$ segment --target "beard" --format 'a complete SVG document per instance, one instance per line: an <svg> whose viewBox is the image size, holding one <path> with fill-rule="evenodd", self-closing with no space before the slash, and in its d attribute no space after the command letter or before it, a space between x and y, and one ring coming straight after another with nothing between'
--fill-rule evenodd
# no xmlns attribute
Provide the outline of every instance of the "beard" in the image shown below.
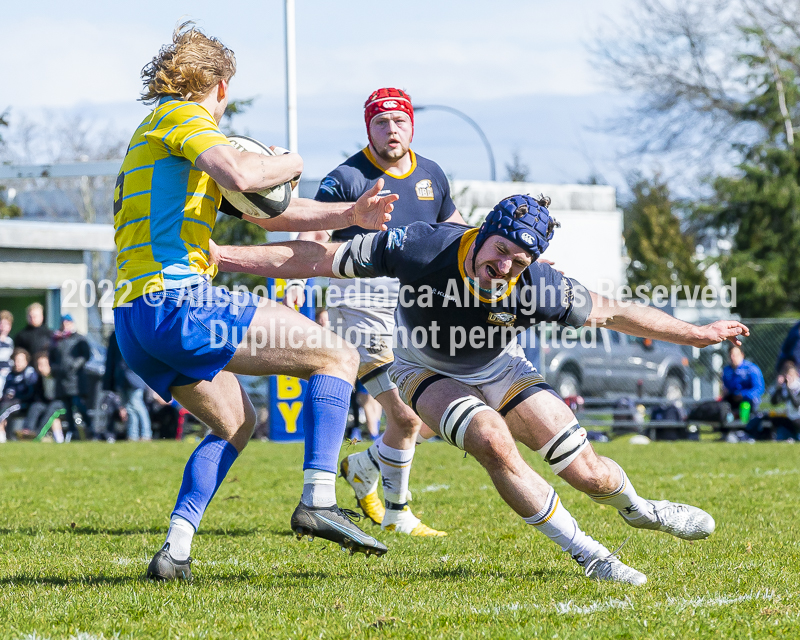
<svg viewBox="0 0 800 640"><path fill-rule="evenodd" d="M393 163L403 158L409 152L409 147L401 144L399 147L391 148L387 146L382 148L374 147L376 152L380 158L387 162Z"/></svg>

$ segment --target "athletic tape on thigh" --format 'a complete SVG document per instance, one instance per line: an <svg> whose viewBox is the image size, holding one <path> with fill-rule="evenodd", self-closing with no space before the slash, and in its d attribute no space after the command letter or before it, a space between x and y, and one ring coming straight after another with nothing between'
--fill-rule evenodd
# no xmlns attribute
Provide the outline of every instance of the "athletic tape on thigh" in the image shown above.
<svg viewBox="0 0 800 640"><path fill-rule="evenodd" d="M558 474L569 466L588 443L586 430L580 426L577 419L573 419L569 424L560 431L543 447L536 452L551 466L554 473Z"/></svg>
<svg viewBox="0 0 800 640"><path fill-rule="evenodd" d="M483 402L474 396L467 396L454 401L448 406L440 421L440 434L444 440L464 451L464 436L471 421L478 412L492 409Z"/></svg>

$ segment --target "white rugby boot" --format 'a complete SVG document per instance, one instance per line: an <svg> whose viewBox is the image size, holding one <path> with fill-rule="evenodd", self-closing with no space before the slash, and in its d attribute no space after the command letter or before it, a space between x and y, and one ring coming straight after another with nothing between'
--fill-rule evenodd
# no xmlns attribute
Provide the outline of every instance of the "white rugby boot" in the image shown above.
<svg viewBox="0 0 800 640"><path fill-rule="evenodd" d="M408 505L405 505L402 510L394 509L386 509L381 527L383 530L396 532L419 537L442 537L447 536L446 532L436 530L426 525L412 513Z"/></svg>
<svg viewBox="0 0 800 640"><path fill-rule="evenodd" d="M354 491L356 499L364 515L377 525L381 525L385 514L385 508L377 493L378 482L380 478L380 473L368 450L346 456L340 463L340 474L348 483Z"/></svg>
<svg viewBox="0 0 800 640"><path fill-rule="evenodd" d="M655 520L641 516L633 520L622 517L630 526L637 528L661 531L686 540L700 540L708 537L715 531L715 522L712 516L706 512L694 506L678 503L674 503L666 500L658 501L648 501L653 507Z"/></svg>
<svg viewBox="0 0 800 640"><path fill-rule="evenodd" d="M642 573L626 565L613 554L608 552L607 549L603 549L587 560L582 565L586 576L591 579L599 581L610 581L630 584L635 586L639 586L646 583L647 577Z"/></svg>

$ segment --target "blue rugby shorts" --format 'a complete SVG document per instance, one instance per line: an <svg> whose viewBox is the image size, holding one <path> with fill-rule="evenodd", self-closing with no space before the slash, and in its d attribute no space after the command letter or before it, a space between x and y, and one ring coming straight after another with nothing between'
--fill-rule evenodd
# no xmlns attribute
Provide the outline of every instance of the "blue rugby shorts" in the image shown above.
<svg viewBox="0 0 800 640"><path fill-rule="evenodd" d="M114 310L115 329L120 349L128 365L156 392L166 401L171 401L170 387L187 385L202 380L210 381L228 364L246 333L261 298L250 293L230 292L205 282L184 288L148 293Z"/></svg>

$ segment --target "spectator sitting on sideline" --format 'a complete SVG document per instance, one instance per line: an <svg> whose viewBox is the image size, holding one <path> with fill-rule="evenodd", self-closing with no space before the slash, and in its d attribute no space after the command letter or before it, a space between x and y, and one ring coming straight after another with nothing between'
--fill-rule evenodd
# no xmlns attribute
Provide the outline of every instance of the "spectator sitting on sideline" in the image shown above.
<svg viewBox="0 0 800 640"><path fill-rule="evenodd" d="M61 330L53 335L53 343L49 351L51 369L57 384L57 396L64 404L66 412L66 418L69 423L67 439L81 437L76 427L75 408L79 410L87 429L86 435L90 440L93 436L91 422L85 402L86 386L84 371L84 366L91 356L91 350L86 338L76 332L76 326L71 316L67 314L62 317Z"/></svg>
<svg viewBox="0 0 800 640"><path fill-rule="evenodd" d="M757 365L750 361L745 359L745 353L743 347L732 344L729 349L730 364L723 369L722 380L724 388L722 400L729 403L735 416L741 418L740 410L743 402L749 402L751 411L756 411L759 405L765 389L764 379L761 371Z"/></svg>
<svg viewBox="0 0 800 640"><path fill-rule="evenodd" d="M180 440L182 436L181 406L174 399L169 403L164 400L156 393L152 391L151 414L151 420L153 429L157 431L160 439L175 439Z"/></svg>
<svg viewBox="0 0 800 640"><path fill-rule="evenodd" d="M7 376L10 372L12 368L12 355L14 348L14 342L9 336L13 323L13 316L7 309L0 311L0 390L2 390Z"/></svg>
<svg viewBox="0 0 800 640"><path fill-rule="evenodd" d="M24 428L27 432L36 436L40 440L51 428L55 443L64 443L64 438L61 419L65 412L65 407L62 401L58 399L56 380L53 376L47 352L43 351L34 356L34 365L38 378L34 388L32 403L28 409Z"/></svg>
<svg viewBox="0 0 800 640"><path fill-rule="evenodd" d="M27 351L21 348L16 348L12 354L13 368L6 379L0 402L0 443L5 442L7 438L6 425L9 417L18 412L27 410L33 395L34 389L37 379L37 375L33 368L29 366L30 357Z"/></svg>
<svg viewBox="0 0 800 640"><path fill-rule="evenodd" d="M50 349L53 333L48 327L44 326L44 309L42 305L38 303L33 303L26 308L27 325L22 330L18 332L14 339L15 346L23 348L30 354L34 354Z"/></svg>
<svg viewBox="0 0 800 640"><path fill-rule="evenodd" d="M789 362L793 363L795 367L800 367L800 321L791 327L781 347L776 366L776 370L780 373L784 371L784 367L785 363Z"/></svg>
<svg viewBox="0 0 800 640"><path fill-rule="evenodd" d="M782 437L780 432L776 434L780 440L791 438L796 439L800 433L800 374L796 365L790 361L786 361L781 372L776 381L776 386L770 400L774 405L785 403L786 420L775 418L771 420L779 432L782 426L787 430L786 437Z"/></svg>

